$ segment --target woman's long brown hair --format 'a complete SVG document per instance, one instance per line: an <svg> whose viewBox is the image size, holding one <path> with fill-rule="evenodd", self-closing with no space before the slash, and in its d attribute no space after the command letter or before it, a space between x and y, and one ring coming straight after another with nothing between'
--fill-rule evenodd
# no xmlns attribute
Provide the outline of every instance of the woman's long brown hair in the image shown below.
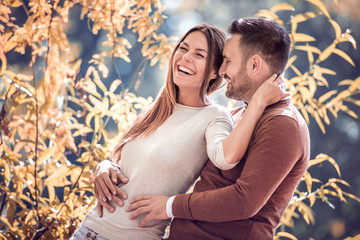
<svg viewBox="0 0 360 240"><path fill-rule="evenodd" d="M202 24L192 28L180 39L172 53L169 63L165 86L164 84L159 94L152 105L136 119L132 126L123 136L118 144L115 148L113 154L113 160L117 163L120 159L122 149L126 143L138 137L147 136L154 132L172 113L175 105L177 103L178 91L178 87L174 84L173 77L173 70L172 68L174 55L178 49L181 42L191 33L196 31L200 31L206 36L208 44L208 50L206 68L203 82L200 89L199 96L203 102L205 94L210 94L221 87L222 79L218 72L223 60L222 53L225 43L225 34L220 30L207 24ZM216 70L217 77L213 79L208 80L211 70Z"/></svg>

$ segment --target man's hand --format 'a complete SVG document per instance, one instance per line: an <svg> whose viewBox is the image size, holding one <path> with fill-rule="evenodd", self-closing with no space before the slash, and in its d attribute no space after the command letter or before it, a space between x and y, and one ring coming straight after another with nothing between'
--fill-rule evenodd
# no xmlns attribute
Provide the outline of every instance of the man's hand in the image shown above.
<svg viewBox="0 0 360 240"><path fill-rule="evenodd" d="M105 160L99 164L96 170L94 184L94 189L95 195L98 201L96 207L98 211L99 216L102 217L102 206L109 210L112 213L115 209L110 204L107 200L114 202L120 206L124 204L122 199L128 198L124 191L120 188L115 185L122 182L126 183L130 180L114 166L112 162Z"/></svg>
<svg viewBox="0 0 360 240"><path fill-rule="evenodd" d="M144 213L148 213L141 222L139 226L144 227L150 220L157 219L161 220L162 219L168 219L168 217L166 213L166 205L167 201L169 198L168 196L158 195L143 195L133 199L130 201L131 205L125 209L128 212L134 211L130 217L130 219L133 219Z"/></svg>

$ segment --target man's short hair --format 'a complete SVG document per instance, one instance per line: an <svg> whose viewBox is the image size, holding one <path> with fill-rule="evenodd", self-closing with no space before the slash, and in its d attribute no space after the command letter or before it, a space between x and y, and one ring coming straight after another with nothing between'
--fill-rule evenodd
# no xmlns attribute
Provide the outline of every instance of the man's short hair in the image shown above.
<svg viewBox="0 0 360 240"><path fill-rule="evenodd" d="M274 73L280 73L284 71L288 60L291 41L289 36L285 29L278 24L277 22L260 18L242 18L238 20L233 20L227 31L231 34L241 34L241 42L242 50L244 55L243 60L245 62L252 56L256 54L260 55L266 62Z"/></svg>

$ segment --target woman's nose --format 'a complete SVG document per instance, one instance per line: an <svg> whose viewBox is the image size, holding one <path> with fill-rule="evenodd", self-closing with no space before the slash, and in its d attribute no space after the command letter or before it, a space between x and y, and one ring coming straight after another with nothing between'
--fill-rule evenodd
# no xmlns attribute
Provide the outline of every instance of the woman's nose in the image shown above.
<svg viewBox="0 0 360 240"><path fill-rule="evenodd" d="M185 52L182 58L185 60L183 61L187 61L190 62L191 60L191 53L190 52L186 52L186 54Z"/></svg>

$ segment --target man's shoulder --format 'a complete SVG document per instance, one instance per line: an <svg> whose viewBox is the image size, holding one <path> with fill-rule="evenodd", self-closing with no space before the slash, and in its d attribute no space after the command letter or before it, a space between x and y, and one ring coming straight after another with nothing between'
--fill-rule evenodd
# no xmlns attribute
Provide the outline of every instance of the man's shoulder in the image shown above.
<svg viewBox="0 0 360 240"><path fill-rule="evenodd" d="M288 117L293 119L297 121L299 120L303 120L303 118L302 116L296 107L288 100L284 100L277 103L266 108L262 117L265 118L270 118L279 116Z"/></svg>

